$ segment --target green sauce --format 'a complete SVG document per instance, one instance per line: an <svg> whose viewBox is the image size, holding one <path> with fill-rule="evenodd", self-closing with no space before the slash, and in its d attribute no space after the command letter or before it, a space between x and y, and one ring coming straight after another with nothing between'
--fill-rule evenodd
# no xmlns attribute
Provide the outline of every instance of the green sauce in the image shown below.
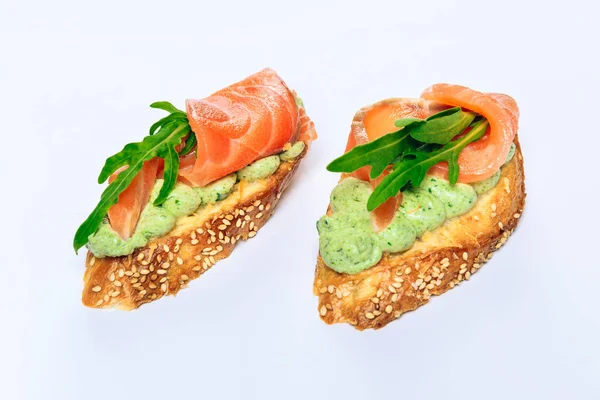
<svg viewBox="0 0 600 400"><path fill-rule="evenodd" d="M480 195L487 192L495 187L499 180L501 173L499 169L495 174L488 178L484 180L472 183L471 185L474 189L477 194Z"/></svg>
<svg viewBox="0 0 600 400"><path fill-rule="evenodd" d="M304 150L305 146L305 142L299 141L293 145L286 151L285 151L279 155L280 159L285 162L288 161L292 160L299 156Z"/></svg>
<svg viewBox="0 0 600 400"><path fill-rule="evenodd" d="M254 181L266 178L273 174L278 168L280 164L280 159L278 155L274 155L256 161L238 171L237 175L240 180Z"/></svg>
<svg viewBox="0 0 600 400"><path fill-rule="evenodd" d="M477 194L471 185L459 183L452 185L448 181L434 177L428 176L424 180L419 188L431 194L441 201L444 205L447 218L452 218L463 214L474 208L477 198Z"/></svg>
<svg viewBox="0 0 600 400"><path fill-rule="evenodd" d="M202 187L194 188L198 194L203 205L215 203L219 201L223 200L228 197L237 181L237 175L234 173L225 177L213 182L206 186Z"/></svg>
<svg viewBox="0 0 600 400"><path fill-rule="evenodd" d="M416 236L419 237L427 231L431 231L441 226L446 218L446 213L444 205L440 200L427 191L419 189L411 189L403 192L403 200L399 209L402 213L412 224L415 229Z"/></svg>
<svg viewBox="0 0 600 400"><path fill-rule="evenodd" d="M398 211L394 214L394 218L390 225L375 235L377 242L383 251L388 252L399 252L407 250L412 246L416 238L416 230L410 221L406 218L402 212Z"/></svg>
<svg viewBox="0 0 600 400"><path fill-rule="evenodd" d="M319 241L320 253L324 261L329 267L338 272L352 274L360 272L370 267L378 262L382 256L382 250L378 245L374 236L369 234L363 230L350 228L343 228L327 233L322 234Z"/></svg>

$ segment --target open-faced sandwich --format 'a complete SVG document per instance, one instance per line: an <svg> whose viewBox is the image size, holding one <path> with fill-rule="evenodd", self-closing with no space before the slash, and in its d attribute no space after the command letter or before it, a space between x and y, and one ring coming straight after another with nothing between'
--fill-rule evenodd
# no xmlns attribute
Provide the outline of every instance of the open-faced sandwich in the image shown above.
<svg viewBox="0 0 600 400"><path fill-rule="evenodd" d="M517 136L519 112L516 102L508 95L480 92L458 85L438 84L426 89L420 99L388 99L362 109L355 115L345 153L329 164L328 171L344 173L332 192L327 213L318 222L320 250L315 275L314 292L319 298L319 311L322 319L329 324L346 322L359 329L380 328L401 315L426 303L432 295L439 295L471 277L504 244L515 228L523 210L525 195L523 160Z"/></svg>
<svg viewBox="0 0 600 400"><path fill-rule="evenodd" d="M78 230L74 239L75 251L86 245L88 249L82 299L84 305L99 308L113 307L130 310L169 294L174 294L214 265L218 260L229 256L237 242L253 237L271 215L282 194L316 134L313 124L307 116L302 103L273 70L266 69L201 100L187 100L185 112L166 102L155 103L150 106L170 113L151 126L149 134L141 142L127 144L122 151L108 158L99 176L99 183L109 181L98 205Z"/></svg>

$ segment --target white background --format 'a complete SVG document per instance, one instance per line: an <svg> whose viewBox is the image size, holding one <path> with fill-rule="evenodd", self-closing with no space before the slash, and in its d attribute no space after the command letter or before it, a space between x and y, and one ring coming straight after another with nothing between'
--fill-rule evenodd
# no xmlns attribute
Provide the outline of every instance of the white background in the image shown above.
<svg viewBox="0 0 600 400"><path fill-rule="evenodd" d="M600 383L599 208L597 166L599 146L598 9L581 1L556 2L412 1L368 2L254 1L226 2L0 1L0 250L0 399L314 399L328 398L599 399ZM506 246L470 281L378 331L359 332L346 325L327 326L320 321L312 285L318 238L314 223L326 208L336 177L323 167L343 150L353 113L362 106L387 97L418 96L427 85L443 81L467 85L479 90L504 92L516 97L521 109L520 134L527 176L527 206L521 224ZM104 160L128 142L140 140L161 114L147 106L155 100L169 100L181 107L187 97L203 97L266 66L272 67L301 95L320 134L273 217L256 238L239 246L232 255L181 293L130 312L88 310L80 304L84 255L76 256L71 247L73 233L96 203L102 188L95 180Z"/></svg>

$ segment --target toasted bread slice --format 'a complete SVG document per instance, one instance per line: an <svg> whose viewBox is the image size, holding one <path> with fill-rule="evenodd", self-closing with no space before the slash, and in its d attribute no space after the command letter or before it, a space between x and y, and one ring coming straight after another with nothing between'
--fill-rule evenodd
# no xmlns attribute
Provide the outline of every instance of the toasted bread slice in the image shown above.
<svg viewBox="0 0 600 400"><path fill-rule="evenodd" d="M500 180L492 190L480 196L474 208L466 214L446 221L440 228L424 234L408 252L391 254L385 252L379 263L371 268L354 275L338 273L326 266L320 255L318 256L313 291L319 298L319 312L323 321L329 324L346 322L361 330L369 328L377 329L400 317L404 312L411 311L428 302L432 295L439 295L454 287L464 280L469 280L472 275L479 270L506 241L516 227L523 210L525 198L523 159L518 139L515 137L516 151L512 160L502 168Z"/></svg>
<svg viewBox="0 0 600 400"><path fill-rule="evenodd" d="M241 181L234 188L233 192L224 200L200 209L193 215L178 219L175 227L165 236L152 240L145 246L135 250L130 256L97 258L89 251L87 255L82 298L83 304L89 307L131 310L167 295L175 294L214 265L219 260L229 256L239 241L254 237L272 214L282 193L286 189L308 148L307 142L303 152L293 160L281 163L277 171L268 178L253 182Z"/></svg>

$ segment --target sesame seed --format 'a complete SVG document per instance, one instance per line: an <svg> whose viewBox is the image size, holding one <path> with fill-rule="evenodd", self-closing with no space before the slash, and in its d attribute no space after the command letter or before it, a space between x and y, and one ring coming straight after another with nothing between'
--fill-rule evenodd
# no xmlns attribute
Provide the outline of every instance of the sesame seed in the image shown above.
<svg viewBox="0 0 600 400"><path fill-rule="evenodd" d="M319 291L320 291L321 294L323 294L327 292L327 287L321 287Z"/></svg>
<svg viewBox="0 0 600 400"><path fill-rule="evenodd" d="M90 260L90 266L93 266L95 263L96 259L93 255Z"/></svg>
<svg viewBox="0 0 600 400"><path fill-rule="evenodd" d="M423 283L423 279L417 279L415 282L415 284L417 287L421 285Z"/></svg>
<svg viewBox="0 0 600 400"><path fill-rule="evenodd" d="M401 283L397 282L393 282L395 283L392 283L392 286L398 289L401 288L402 284L401 286Z"/></svg>
<svg viewBox="0 0 600 400"><path fill-rule="evenodd" d="M93 292L97 292L96 293L101 291L101 286L96 286L91 289Z"/></svg>
<svg viewBox="0 0 600 400"><path fill-rule="evenodd" d="M161 275L165 275L167 272L166 270L162 269L158 269L157 272L157 274Z"/></svg>
<svg viewBox="0 0 600 400"><path fill-rule="evenodd" d="M177 257L177 262L179 265L183 265L183 263L184 263L182 258L181 257Z"/></svg>
<svg viewBox="0 0 600 400"><path fill-rule="evenodd" d="M163 245L163 250L167 253L169 253L170 249L168 245L164 244L166 245Z"/></svg>
<svg viewBox="0 0 600 400"><path fill-rule="evenodd" d="M256 207L260 205L261 203L261 201L260 200L256 200L254 203L255 208Z"/></svg>
<svg viewBox="0 0 600 400"><path fill-rule="evenodd" d="M427 285L424 281L419 287L419 290L423 290L426 286Z"/></svg>
<svg viewBox="0 0 600 400"><path fill-rule="evenodd" d="M257 219L260 219L263 215L263 213L261 212L255 215L256 220Z"/></svg>
<svg viewBox="0 0 600 400"><path fill-rule="evenodd" d="M162 283L164 284L161 284L161 289L163 292L167 292L167 289L168 287L166 283Z"/></svg>
<svg viewBox="0 0 600 400"><path fill-rule="evenodd" d="M217 247L216 245L216 250L219 252L223 251L223 246L219 245Z"/></svg>
<svg viewBox="0 0 600 400"><path fill-rule="evenodd" d="M250 233L249 231L248 237L251 238L255 236L256 234L256 232L255 231L251 231Z"/></svg>
<svg viewBox="0 0 600 400"><path fill-rule="evenodd" d="M226 229L227 227L227 225L223 224L222 224L218 226L218 229L221 230L221 231Z"/></svg>
<svg viewBox="0 0 600 400"><path fill-rule="evenodd" d="M113 282L115 279L115 274L113 273L112 272L109 276L109 281Z"/></svg>
<svg viewBox="0 0 600 400"><path fill-rule="evenodd" d="M389 314L393 311L393 307L390 305L389 305L385 308L385 312Z"/></svg>
<svg viewBox="0 0 600 400"><path fill-rule="evenodd" d="M163 283L167 281L167 277L164 277L160 279L159 283Z"/></svg>
<svg viewBox="0 0 600 400"><path fill-rule="evenodd" d="M152 283L150 283L149 286L150 289L156 289L158 286L156 284Z"/></svg>
<svg viewBox="0 0 600 400"><path fill-rule="evenodd" d="M396 293L396 289L391 285L389 285L388 288L389 291L393 293Z"/></svg>
<svg viewBox="0 0 600 400"><path fill-rule="evenodd" d="M393 301L391 302L396 302L398 300L399 296L398 294L393 294L391 300Z"/></svg>
<svg viewBox="0 0 600 400"><path fill-rule="evenodd" d="M333 285L329 285L328 288L328 292L331 294L333 294L335 289L335 286Z"/></svg>
<svg viewBox="0 0 600 400"><path fill-rule="evenodd" d="M434 288L435 285L432 283L430 283L426 285L426 288L430 290Z"/></svg>
<svg viewBox="0 0 600 400"><path fill-rule="evenodd" d="M96 303L96 306L100 306L104 301L103 299L99 299Z"/></svg>
<svg viewBox="0 0 600 400"><path fill-rule="evenodd" d="M213 263L213 266L216 262L215 258L212 256L210 256L209 259L212 265Z"/></svg>
<svg viewBox="0 0 600 400"><path fill-rule="evenodd" d="M253 211L254 210L254 206L249 206L246 210L247 213L249 213Z"/></svg>
<svg viewBox="0 0 600 400"><path fill-rule="evenodd" d="M378 289L377 293L376 294L377 297L381 297L383 295L383 291L382 289Z"/></svg>
<svg viewBox="0 0 600 400"><path fill-rule="evenodd" d="M115 286L120 287L122 286L121 282L119 281L115 281L114 284Z"/></svg>
<svg viewBox="0 0 600 400"><path fill-rule="evenodd" d="M176 245L181 245L183 242L184 241L180 238L179 237L176 241Z"/></svg>
<svg viewBox="0 0 600 400"><path fill-rule="evenodd" d="M463 260L467 261L468 259L468 254L467 252L463 252L462 256Z"/></svg>
<svg viewBox="0 0 600 400"><path fill-rule="evenodd" d="M141 296L143 296L148 292L144 289L140 291L139 294Z"/></svg>
<svg viewBox="0 0 600 400"><path fill-rule="evenodd" d="M268 202L266 206L265 207L266 212L267 211L271 208L271 204L269 203Z"/></svg>
<svg viewBox="0 0 600 400"><path fill-rule="evenodd" d="M498 225L500 229L503 229L503 226L502 222L499 222Z"/></svg>
<svg viewBox="0 0 600 400"><path fill-rule="evenodd" d="M140 252L137 257L138 262L139 261L142 261L144 257L144 254L141 252Z"/></svg>
<svg viewBox="0 0 600 400"><path fill-rule="evenodd" d="M231 222L230 221L226 219L222 219L223 224L227 226L231 225Z"/></svg>
<svg viewBox="0 0 600 400"><path fill-rule="evenodd" d="M109 297L107 293L103 298L105 302L108 302L109 301Z"/></svg>
<svg viewBox="0 0 600 400"><path fill-rule="evenodd" d="M320 314L321 316L325 316L327 312L327 308L323 305L320 309Z"/></svg>
<svg viewBox="0 0 600 400"><path fill-rule="evenodd" d="M194 240L191 240L191 244L193 245L197 245L199 242L200 241L196 239L192 239Z"/></svg>
<svg viewBox="0 0 600 400"><path fill-rule="evenodd" d="M255 222L250 222L249 229L252 230L253 230L255 224L253 223Z"/></svg>
<svg viewBox="0 0 600 400"><path fill-rule="evenodd" d="M140 269L140 274L145 275L147 275L151 272L147 269L142 269L141 271Z"/></svg>
<svg viewBox="0 0 600 400"><path fill-rule="evenodd" d="M471 274L468 270L465 274L465 279L469 280L471 276Z"/></svg>
<svg viewBox="0 0 600 400"><path fill-rule="evenodd" d="M411 272L411 268L409 267L407 267L404 272L406 274L410 274Z"/></svg>
<svg viewBox="0 0 600 400"><path fill-rule="evenodd" d="M374 319L375 317L375 315L373 313L369 312L368 311L365 315L366 318L369 319Z"/></svg>
<svg viewBox="0 0 600 400"><path fill-rule="evenodd" d="M342 291L340 289L336 289L336 298L337 296L340 300L342 297Z"/></svg>
<svg viewBox="0 0 600 400"><path fill-rule="evenodd" d="M241 221L242 223L241 219L237 219L236 222L236 227L238 227L238 229L241 225Z"/></svg>
<svg viewBox="0 0 600 400"><path fill-rule="evenodd" d="M378 297L373 297L371 300L373 303L378 304L380 300Z"/></svg>
<svg viewBox="0 0 600 400"><path fill-rule="evenodd" d="M259 208L260 211L263 211L264 209L264 205L260 205Z"/></svg>
<svg viewBox="0 0 600 400"><path fill-rule="evenodd" d="M120 293L120 291L116 290L118 291L114 291L111 295L113 297L117 297Z"/></svg>
<svg viewBox="0 0 600 400"><path fill-rule="evenodd" d="M519 213L515 213L514 216L515 220L516 219L520 218L521 215Z"/></svg>
<svg viewBox="0 0 600 400"><path fill-rule="evenodd" d="M496 211L496 207L497 208L495 203L494 202L491 206L492 211Z"/></svg>
<svg viewBox="0 0 600 400"><path fill-rule="evenodd" d="M124 275L124 271L123 269L119 269L118 274L118 275L121 279Z"/></svg>
<svg viewBox="0 0 600 400"><path fill-rule="evenodd" d="M209 236L216 236L216 233L212 230L209 229L209 230L206 231L211 235Z"/></svg>
<svg viewBox="0 0 600 400"><path fill-rule="evenodd" d="M188 275L184 274L182 274L180 278L180 279L184 281L189 280L189 279Z"/></svg>
<svg viewBox="0 0 600 400"><path fill-rule="evenodd" d="M378 316L382 314L382 312L378 310L374 310L373 313L375 316Z"/></svg>

